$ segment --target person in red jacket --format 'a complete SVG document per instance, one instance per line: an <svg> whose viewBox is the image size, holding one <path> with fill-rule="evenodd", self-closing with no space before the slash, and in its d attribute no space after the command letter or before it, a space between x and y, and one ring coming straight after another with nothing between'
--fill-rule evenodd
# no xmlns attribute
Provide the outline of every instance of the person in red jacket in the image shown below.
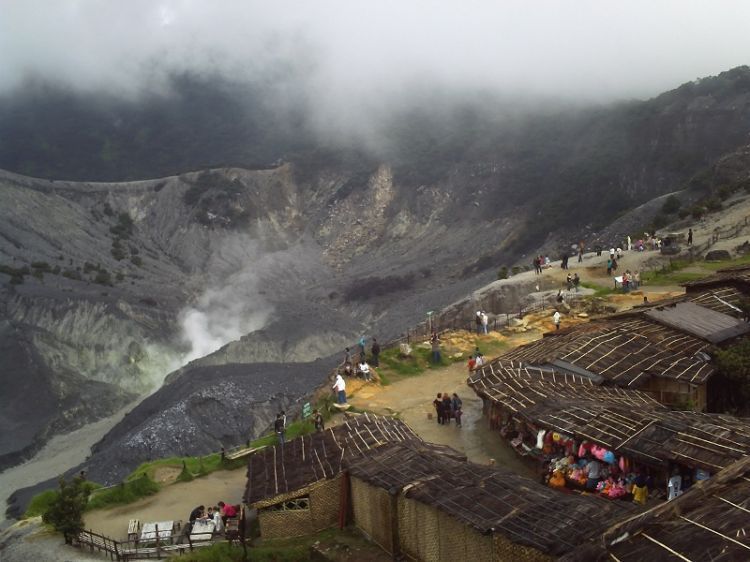
<svg viewBox="0 0 750 562"><path fill-rule="evenodd" d="M226 525L227 519L237 517L237 511L234 506L225 504L222 500L217 504L221 510L222 518L223 523Z"/></svg>

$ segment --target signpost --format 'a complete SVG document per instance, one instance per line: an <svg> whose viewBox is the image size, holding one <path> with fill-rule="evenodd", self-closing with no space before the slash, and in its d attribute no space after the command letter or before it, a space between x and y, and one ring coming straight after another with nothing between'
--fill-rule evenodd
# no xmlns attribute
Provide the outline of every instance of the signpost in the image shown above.
<svg viewBox="0 0 750 562"><path fill-rule="evenodd" d="M302 419L306 419L310 417L312 413L312 408L310 403L306 402L303 406L302 411Z"/></svg>

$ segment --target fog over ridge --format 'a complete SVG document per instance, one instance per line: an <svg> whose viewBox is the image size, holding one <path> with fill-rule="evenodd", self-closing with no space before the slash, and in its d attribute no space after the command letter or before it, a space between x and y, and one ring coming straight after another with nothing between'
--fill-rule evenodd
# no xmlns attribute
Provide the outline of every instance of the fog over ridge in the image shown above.
<svg viewBox="0 0 750 562"><path fill-rule="evenodd" d="M315 105L371 102L406 95L414 83L427 83L439 88L491 89L505 93L584 97L596 100L649 96L689 80L745 63L750 49L750 34L746 34L750 3L731 0L714 3L680 0L619 2L534 2L446 1L380 2L320 0L315 2L285 1L274 3L259 1L135 0L127 1L64 0L59 2L2 0L0 27L0 91L12 90L31 77L42 76L77 89L109 90L131 95L164 87L167 74L177 72L217 72L228 78L282 82L291 76Z"/></svg>

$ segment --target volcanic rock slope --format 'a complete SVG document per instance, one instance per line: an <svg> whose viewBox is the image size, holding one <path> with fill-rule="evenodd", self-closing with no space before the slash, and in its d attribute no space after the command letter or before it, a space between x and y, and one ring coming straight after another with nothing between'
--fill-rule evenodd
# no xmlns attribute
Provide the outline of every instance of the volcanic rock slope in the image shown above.
<svg viewBox="0 0 750 562"><path fill-rule="evenodd" d="M100 183L44 180L0 172L0 382L5 390L0 396L0 468L33 452L51 435L96 419L159 387L165 375L187 361L196 360L170 377L170 384L135 411L105 442L128 441L139 451L127 460L137 465L140 455L207 452L224 441L254 436L271 418L245 410L231 437L210 431L179 444L160 436L152 439L161 449L144 452L140 439L154 429L159 407L175 416L161 427L175 428L177 416L202 409L172 407L190 398L174 391L180 380L211 379L220 386L223 365L246 365L246 379L231 371L235 384L245 380L248 400L257 401L258 362L307 362L332 354L362 332L386 337L492 279L498 266L509 265L539 244L566 245L635 205L688 185L688 179L746 142L750 131L750 69L744 67L678 88L648 101L513 120L476 108L433 119L424 112L393 117L391 147L378 155L275 139L264 152L268 165L210 169L143 181ZM206 130L189 130L190 119L180 119L180 129L170 129L168 120L151 132L170 135L138 150L109 150L104 154L77 149L75 129L55 127L54 103L42 122L18 120L36 113L1 103L0 128L13 134L0 136L0 161L29 170L75 170L75 175L141 177L150 169L173 169L185 142L200 153L201 142L229 160L245 158L220 127L222 119L241 118L234 112L204 122ZM75 110L90 143L98 130L115 149L119 140L148 138L137 134L141 116L131 108L121 130L97 126L105 121L79 104ZM267 387L279 405L292 404L301 390L292 384L288 392ZM32 128L45 142L28 144ZM127 155L147 154L144 167ZM181 116L178 99L173 111L158 114ZM300 376L273 369L274 377ZM213 109L189 104L192 113Z"/></svg>

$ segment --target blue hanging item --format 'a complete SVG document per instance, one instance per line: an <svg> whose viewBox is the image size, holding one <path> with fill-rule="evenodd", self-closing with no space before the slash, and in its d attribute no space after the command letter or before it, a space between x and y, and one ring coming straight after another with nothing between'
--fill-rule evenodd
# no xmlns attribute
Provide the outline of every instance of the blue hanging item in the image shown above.
<svg viewBox="0 0 750 562"><path fill-rule="evenodd" d="M615 454L611 451L607 451L604 455L602 460L607 463L610 464L615 464L616 462Z"/></svg>

